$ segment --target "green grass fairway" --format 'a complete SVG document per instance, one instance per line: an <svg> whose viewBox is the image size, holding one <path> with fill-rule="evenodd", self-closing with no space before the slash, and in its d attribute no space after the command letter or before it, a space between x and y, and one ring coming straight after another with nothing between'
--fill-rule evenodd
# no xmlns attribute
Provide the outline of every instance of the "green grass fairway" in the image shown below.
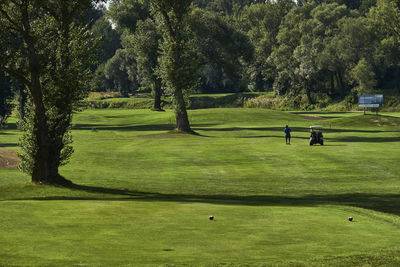
<svg viewBox="0 0 400 267"><path fill-rule="evenodd" d="M69 164L61 168L61 174L75 183L71 187L36 186L29 183L29 177L14 169L0 169L0 266L89 266L186 265L229 266L233 265L254 266L274 265L285 266L400 266L400 163L400 114L393 113L376 116L359 113L311 113L281 112L259 109L207 109L190 111L189 115L193 128L199 135L172 134L174 116L172 112L155 112L144 110L109 110L88 110L74 115L73 130L75 152ZM16 150L20 134L12 119L8 128L0 131L0 148ZM309 125L324 125L325 146L308 146ZM283 129L287 123L292 129L292 145L285 145ZM215 221L208 220L209 215L215 215ZM346 220L350 216L354 217L353 223Z"/></svg>

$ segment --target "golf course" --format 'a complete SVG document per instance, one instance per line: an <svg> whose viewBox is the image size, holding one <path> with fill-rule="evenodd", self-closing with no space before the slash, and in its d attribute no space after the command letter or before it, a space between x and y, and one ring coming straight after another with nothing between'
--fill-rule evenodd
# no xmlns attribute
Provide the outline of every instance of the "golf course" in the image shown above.
<svg viewBox="0 0 400 267"><path fill-rule="evenodd" d="M230 108L189 110L189 119L195 134L174 133L175 116L172 110L157 112L145 110L111 109L90 109L74 114L72 125L74 153L69 163L60 168L60 174L73 183L65 186L36 185L30 182L30 176L19 171L15 163L21 131L17 129L17 118L10 117L8 127L0 131L0 266L136 266L140 265L197 266L400 266L400 260L400 113L363 114L362 112L333 113L323 112L285 112L262 109ZM313 125L323 125L324 145L309 146L309 128ZM292 129L291 145L285 145L284 132L285 124Z"/></svg>

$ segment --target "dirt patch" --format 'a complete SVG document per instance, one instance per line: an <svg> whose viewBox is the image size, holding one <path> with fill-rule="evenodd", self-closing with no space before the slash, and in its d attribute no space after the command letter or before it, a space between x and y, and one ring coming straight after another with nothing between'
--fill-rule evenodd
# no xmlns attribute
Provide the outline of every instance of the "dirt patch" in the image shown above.
<svg viewBox="0 0 400 267"><path fill-rule="evenodd" d="M326 118L318 116L302 115L298 115L301 117L305 119L314 120L326 120L329 118Z"/></svg>
<svg viewBox="0 0 400 267"><path fill-rule="evenodd" d="M2 148L0 148L0 168L15 168L18 166L19 160L19 159L16 152L14 151Z"/></svg>

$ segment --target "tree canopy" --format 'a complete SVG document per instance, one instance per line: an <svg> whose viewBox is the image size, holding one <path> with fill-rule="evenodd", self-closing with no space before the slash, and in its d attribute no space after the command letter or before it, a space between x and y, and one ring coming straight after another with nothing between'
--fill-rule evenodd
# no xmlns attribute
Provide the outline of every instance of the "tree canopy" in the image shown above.
<svg viewBox="0 0 400 267"><path fill-rule="evenodd" d="M399 92L399 14L399 2L394 0L384 0L374 1L368 0L350 1L312 0L296 1L289 0L267 1L244 0L226 1L222 0L160 1L117 0L111 3L110 8L106 13L115 26L113 31L121 33L125 31L125 38L132 41L130 48L136 60L138 88L154 88L155 75L156 71L160 74L162 45L164 38L160 38L157 45L148 38L154 38L155 31L166 34L172 33L161 18L172 10L157 14L154 4L159 3L158 7L176 7L183 3L187 10L183 29L190 44L184 51L196 54L200 82L194 86L194 92L205 93L249 91L273 91L278 95L285 96L292 108L310 108L323 102L347 99L352 102L357 93L387 90L393 93ZM137 43L147 38L150 45L145 49ZM143 31L144 26L149 27L152 22L152 30ZM129 39L129 34L137 36ZM137 41L134 48L133 40ZM146 57L152 60L142 60ZM152 76L153 82L148 81Z"/></svg>
<svg viewBox="0 0 400 267"><path fill-rule="evenodd" d="M88 88L91 66L94 62L94 50L95 44L84 18L85 13L92 5L94 1L63 1L59 0L45 1L15 0L11 1L0 1L0 27L1 31L0 48L0 67L3 71L28 88L30 99L28 108L30 112L23 122L24 135L22 141L21 169L30 174L34 183L62 183L66 180L58 174L58 168L67 162L73 151L71 144L72 140L69 131L73 109L77 102L83 98Z"/></svg>

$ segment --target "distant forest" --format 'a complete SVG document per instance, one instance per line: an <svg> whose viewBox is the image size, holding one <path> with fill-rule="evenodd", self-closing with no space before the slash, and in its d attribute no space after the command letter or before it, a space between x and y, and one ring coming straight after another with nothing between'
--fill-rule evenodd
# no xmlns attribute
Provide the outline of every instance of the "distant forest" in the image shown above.
<svg viewBox="0 0 400 267"><path fill-rule="evenodd" d="M199 61L200 81L194 92L209 93L252 91L273 91L278 95L285 95L306 98L309 104L316 102L348 98L352 102L359 93L388 92L395 95L400 89L400 18L399 1L387 0L354 0L300 1L282 0L272 1L250 0L195 0L188 23L193 41L192 48ZM108 10L101 9L93 11L91 15L96 20L92 29L95 34L102 38L99 64L92 87L96 91L119 91L123 94L131 94L143 90L150 90L150 85L145 72L157 67L157 57L153 63L149 58L150 51L138 51L153 49L156 55L161 35L158 30L156 18L152 18L152 14L145 2L134 0L120 0L111 2ZM146 45L140 48L140 41Z"/></svg>

